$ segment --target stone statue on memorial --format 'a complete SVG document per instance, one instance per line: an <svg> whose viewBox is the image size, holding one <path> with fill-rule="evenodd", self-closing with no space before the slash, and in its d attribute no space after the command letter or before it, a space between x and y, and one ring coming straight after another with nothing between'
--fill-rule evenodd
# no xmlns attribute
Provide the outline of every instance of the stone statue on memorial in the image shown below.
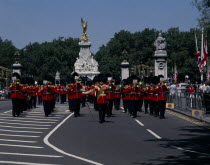
<svg viewBox="0 0 210 165"><path fill-rule="evenodd" d="M81 23L83 30L83 35L81 35L81 41L84 42L88 42L88 35L86 34L87 28L87 22L85 22L81 17Z"/></svg>
<svg viewBox="0 0 210 165"><path fill-rule="evenodd" d="M165 38L163 38L161 33L159 33L159 35L157 39L155 40L154 45L156 48L156 50L165 50L166 48L166 43Z"/></svg>

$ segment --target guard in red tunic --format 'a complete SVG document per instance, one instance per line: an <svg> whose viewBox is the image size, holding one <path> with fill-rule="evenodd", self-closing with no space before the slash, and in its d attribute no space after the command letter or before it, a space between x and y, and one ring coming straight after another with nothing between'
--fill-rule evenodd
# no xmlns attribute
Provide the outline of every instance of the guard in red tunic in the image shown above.
<svg viewBox="0 0 210 165"><path fill-rule="evenodd" d="M130 91L129 87L127 83L127 80L123 80L124 82L124 84L122 90L122 94L123 108L124 108L123 113L127 113L128 109L128 103L130 96Z"/></svg>
<svg viewBox="0 0 210 165"><path fill-rule="evenodd" d="M66 86L62 85L59 87L60 100L62 101L59 103L64 104L65 101L66 103L66 95L67 93Z"/></svg>
<svg viewBox="0 0 210 165"><path fill-rule="evenodd" d="M24 97L23 92L23 88L21 84L20 85L20 80L18 79L16 79L14 83L11 84L9 90L11 91L12 105L12 114L15 118L15 116L19 116L21 111L23 111Z"/></svg>
<svg viewBox="0 0 210 165"><path fill-rule="evenodd" d="M143 90L144 90L143 94L144 106L145 110L145 114L148 114L149 98L148 100L149 96L148 98L149 94L150 86L146 86Z"/></svg>
<svg viewBox="0 0 210 165"><path fill-rule="evenodd" d="M98 78L94 78L101 83L97 86L94 86L94 89L92 89L86 92L84 92L84 94L88 94L94 91L98 92L97 93L97 102L99 114L99 123L101 123L105 122L105 116L107 108L108 100L107 96L107 92L106 92L108 88L109 87L105 84L107 80L106 79L105 77L102 77Z"/></svg>
<svg viewBox="0 0 210 165"><path fill-rule="evenodd" d="M72 105L71 107L74 113L74 117L76 117L80 116L80 105L82 97L82 84L81 86L82 79L80 78L81 77L75 76L75 81L77 81L73 84L72 84L71 88L72 102L71 100Z"/></svg>
<svg viewBox="0 0 210 165"><path fill-rule="evenodd" d="M120 110L120 106L121 94L121 85L119 84L118 83L114 92L114 104L115 110Z"/></svg>
<svg viewBox="0 0 210 165"><path fill-rule="evenodd" d="M72 103L73 96L72 93L72 89L73 83L71 83L66 86L68 97L68 103L70 112L73 112Z"/></svg>
<svg viewBox="0 0 210 165"><path fill-rule="evenodd" d="M108 102L107 117L111 117L112 113L113 105L114 101L114 97L115 93L114 95L115 89L116 88L114 84L114 80L112 79L108 81L108 89L106 90Z"/></svg>
<svg viewBox="0 0 210 165"><path fill-rule="evenodd" d="M168 89L166 85L162 84L162 82L161 82L157 91L158 91L158 104L160 115L160 119L161 119L165 118L165 114L166 102L167 98L166 95L166 91L168 91Z"/></svg>
<svg viewBox="0 0 210 165"><path fill-rule="evenodd" d="M53 102L54 98L53 96L54 90L51 86L51 82L46 82L48 83L44 86L43 86L41 90L43 103L44 111L46 117L52 112L54 107L53 106Z"/></svg>

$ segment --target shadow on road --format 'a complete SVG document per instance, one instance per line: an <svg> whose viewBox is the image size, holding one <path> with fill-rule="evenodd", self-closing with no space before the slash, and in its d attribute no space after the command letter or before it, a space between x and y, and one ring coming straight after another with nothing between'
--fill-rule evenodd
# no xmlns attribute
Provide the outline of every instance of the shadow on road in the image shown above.
<svg viewBox="0 0 210 165"><path fill-rule="evenodd" d="M179 137L174 137L174 140L167 139L163 139L159 142L160 147L165 148L173 148L173 149L178 151L179 150L181 151L181 155L176 156L172 155L164 157L157 157L149 160L149 162L155 162L153 163L143 163L133 162L134 165L154 165L152 164L161 165L210 165L210 130L206 128L197 126L198 127L192 126L193 127L188 126L190 127L185 127L179 130L184 133L179 134ZM150 140L153 141L155 140ZM157 154L156 152L155 155Z"/></svg>

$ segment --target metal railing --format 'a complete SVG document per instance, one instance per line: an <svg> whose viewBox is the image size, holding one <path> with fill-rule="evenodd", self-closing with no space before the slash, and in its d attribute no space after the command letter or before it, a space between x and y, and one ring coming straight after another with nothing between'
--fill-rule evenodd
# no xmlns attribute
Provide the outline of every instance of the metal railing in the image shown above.
<svg viewBox="0 0 210 165"><path fill-rule="evenodd" d="M167 102L170 103L174 103L175 108L182 111L190 111L193 109L197 109L205 111L204 112L205 114L208 109L208 104L210 109L210 94L204 94L200 92L192 93L191 94L189 93L184 89L180 90L181 89L175 89L177 90L167 92L166 94L167 96Z"/></svg>

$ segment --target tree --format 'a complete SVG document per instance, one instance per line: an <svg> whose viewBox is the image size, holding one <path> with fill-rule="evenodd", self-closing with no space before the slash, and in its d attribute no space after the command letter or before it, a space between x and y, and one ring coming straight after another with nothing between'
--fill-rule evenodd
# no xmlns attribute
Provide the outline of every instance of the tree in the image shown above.
<svg viewBox="0 0 210 165"><path fill-rule="evenodd" d="M202 27L206 27L204 28L209 29L210 27L210 0L194 0L194 4L198 9L199 10L201 15L200 14L199 23L201 26Z"/></svg>

